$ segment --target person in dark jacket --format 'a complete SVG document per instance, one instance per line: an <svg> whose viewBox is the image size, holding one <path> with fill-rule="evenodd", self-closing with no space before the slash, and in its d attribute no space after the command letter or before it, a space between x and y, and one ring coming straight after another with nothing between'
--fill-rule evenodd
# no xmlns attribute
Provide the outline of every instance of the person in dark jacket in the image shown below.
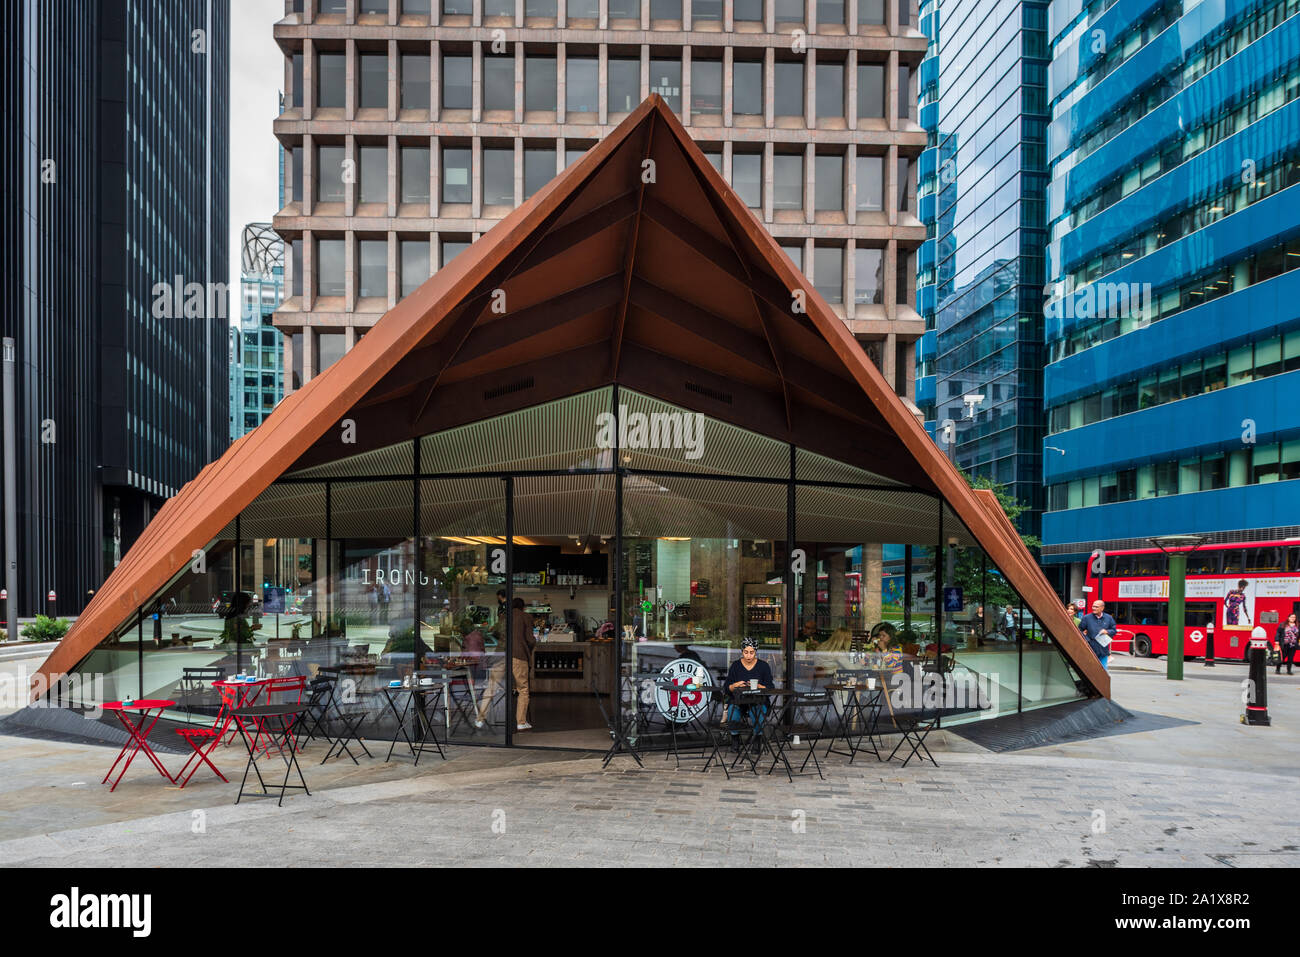
<svg viewBox="0 0 1300 957"><path fill-rule="evenodd" d="M727 694L733 700L728 709L728 725L731 735L733 749L739 750L739 728L747 721L755 726L760 725L766 715L767 709L766 704L746 705L735 703L734 696L750 686L750 682L756 680L759 688L773 688L775 683L768 663L758 659L756 646L747 640L742 646L741 657L730 665L724 684Z"/></svg>
<svg viewBox="0 0 1300 957"><path fill-rule="evenodd" d="M1275 640L1280 652L1275 674L1280 674L1283 662L1285 662L1288 676L1292 674L1292 668L1297 649L1300 645L1300 624L1295 613L1291 613L1285 621L1279 625L1275 635Z"/></svg>
<svg viewBox="0 0 1300 957"><path fill-rule="evenodd" d="M1117 627L1114 618L1105 611L1105 602L1101 600L1094 600L1091 613L1083 616L1080 629L1083 636L1102 664L1103 668L1107 668L1110 655L1110 645L1115 636Z"/></svg>

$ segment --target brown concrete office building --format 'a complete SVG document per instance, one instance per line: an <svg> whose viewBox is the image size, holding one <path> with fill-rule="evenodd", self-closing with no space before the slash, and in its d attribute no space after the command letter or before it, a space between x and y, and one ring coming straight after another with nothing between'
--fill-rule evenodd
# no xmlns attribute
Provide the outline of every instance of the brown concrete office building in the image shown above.
<svg viewBox="0 0 1300 957"><path fill-rule="evenodd" d="M927 43L916 27L915 0L290 0L274 34L285 55L286 106L274 129L289 155L288 203L273 222L290 247L291 285L274 321L287 335L285 391L300 387L347 352L383 314L606 135L650 93L660 93L708 157L854 334L897 393L911 398L914 344L924 328L915 308L914 258L925 231L915 214L915 161L926 141L915 119L915 72Z"/></svg>

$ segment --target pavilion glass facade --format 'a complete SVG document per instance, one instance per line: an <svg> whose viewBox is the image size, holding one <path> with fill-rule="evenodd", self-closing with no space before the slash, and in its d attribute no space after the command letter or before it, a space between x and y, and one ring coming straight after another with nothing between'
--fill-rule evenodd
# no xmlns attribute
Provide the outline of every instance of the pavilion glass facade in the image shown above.
<svg viewBox="0 0 1300 957"><path fill-rule="evenodd" d="M548 744L589 746L594 738L563 737L603 727L620 675L656 670L689 651L720 681L744 640L753 640L780 685L814 690L865 661L863 637L882 621L894 625L903 662L890 700L899 709L932 705L942 688L945 725L1076 700L1087 686L940 497L625 389L608 387L287 474L267 489L205 549L201 571L191 564L85 659L77 671L105 673L105 700L131 695L182 700L182 668L214 667L261 676L307 675L342 667L355 705L372 711L367 737L395 733L382 693L389 682L434 662L468 671L435 719L455 743L530 744L514 727L507 627L497 628L497 590L522 599L540 635L531 680L533 725L570 691L564 714L582 727L554 728ZM957 612L936 607L935 555L941 543L955 543L948 580L962 580L971 600ZM255 596L249 616L225 620L213 608L235 590ZM991 626L994 605L1014 607L1022 627L1006 637ZM464 648L464 636L477 629L485 638L483 653ZM912 580L911 568L930 568L930 588ZM191 709L194 721L212 721L210 703ZM888 572L900 550L908 555L901 577ZM482 729L464 716L471 708L487 713Z"/></svg>

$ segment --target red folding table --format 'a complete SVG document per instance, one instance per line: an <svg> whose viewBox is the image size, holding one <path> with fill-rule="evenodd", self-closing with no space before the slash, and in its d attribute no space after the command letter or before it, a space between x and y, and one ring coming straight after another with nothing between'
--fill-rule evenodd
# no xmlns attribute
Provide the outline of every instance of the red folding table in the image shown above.
<svg viewBox="0 0 1300 957"><path fill-rule="evenodd" d="M261 679L254 681L238 680L234 678L212 681L213 686L222 696L222 705L213 726L218 727L223 738L228 730L231 736L224 742L228 745L233 741L239 732L231 729L231 723L239 724L231 713L237 709L252 706L258 703L258 698L271 679Z"/></svg>
<svg viewBox="0 0 1300 957"><path fill-rule="evenodd" d="M109 791L114 790L136 755L142 751L160 774L170 782L175 782L149 746L147 737L165 709L175 706L176 701L161 699L141 699L127 703L117 701L105 703L103 708L116 714L130 736L101 783L107 783L114 770L130 750L125 764ZM132 721L130 716L134 712L138 717L138 721Z"/></svg>

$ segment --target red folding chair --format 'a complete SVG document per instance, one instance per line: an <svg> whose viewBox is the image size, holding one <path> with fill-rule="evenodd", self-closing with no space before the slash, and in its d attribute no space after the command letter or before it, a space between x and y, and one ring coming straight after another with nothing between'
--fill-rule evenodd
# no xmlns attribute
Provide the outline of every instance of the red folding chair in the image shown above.
<svg viewBox="0 0 1300 957"><path fill-rule="evenodd" d="M307 680L305 676L272 677L265 682L261 704L284 704L288 703L301 704L301 699ZM296 737L290 728L289 736L295 750L299 750L297 746ZM256 750L260 729L254 740L254 750Z"/></svg>
<svg viewBox="0 0 1300 957"><path fill-rule="evenodd" d="M225 730L214 727L210 728L189 728L177 729L176 733L194 750L175 777L176 781L182 789L202 765L205 764L224 782L230 783L208 757L220 741Z"/></svg>

